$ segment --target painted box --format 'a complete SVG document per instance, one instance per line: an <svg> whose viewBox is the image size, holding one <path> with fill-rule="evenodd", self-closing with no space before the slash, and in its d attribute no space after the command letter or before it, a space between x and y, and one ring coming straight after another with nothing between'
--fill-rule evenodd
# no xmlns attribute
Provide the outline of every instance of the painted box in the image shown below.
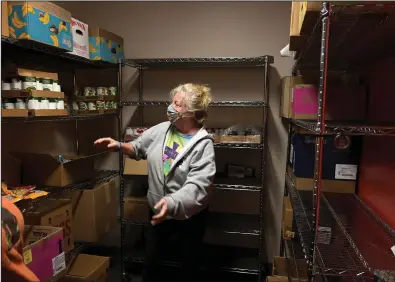
<svg viewBox="0 0 395 282"><path fill-rule="evenodd" d="M69 12L50 2L9 2L8 7L8 16L10 36L17 39L27 39L32 40L53 46L70 51L73 51L73 44L71 28L70 29L71 15Z"/></svg>
<svg viewBox="0 0 395 282"><path fill-rule="evenodd" d="M301 84L296 86L292 89L292 102L291 100L292 116L290 116L294 119L316 119L317 113L317 105L318 101L317 88L313 85L305 84Z"/></svg>
<svg viewBox="0 0 395 282"><path fill-rule="evenodd" d="M124 39L110 32L100 28L89 28L89 51L91 60L106 61L106 62L115 63L119 62L119 60L124 58L123 40Z"/></svg>
<svg viewBox="0 0 395 282"><path fill-rule="evenodd" d="M72 33L73 39L73 50L71 53L75 55L90 59L89 54L89 42L88 25L74 18L71 18Z"/></svg>
<svg viewBox="0 0 395 282"><path fill-rule="evenodd" d="M24 264L37 276L40 281L47 281L54 277L59 278L66 274L66 260L63 248L63 233L62 228L47 226L33 226L25 225L25 236L27 239L25 242L26 247L23 248Z"/></svg>

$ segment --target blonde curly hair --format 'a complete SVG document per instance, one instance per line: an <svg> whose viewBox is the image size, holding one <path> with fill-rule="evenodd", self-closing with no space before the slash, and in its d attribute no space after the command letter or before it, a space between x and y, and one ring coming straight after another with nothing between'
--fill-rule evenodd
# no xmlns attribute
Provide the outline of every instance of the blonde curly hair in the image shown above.
<svg viewBox="0 0 395 282"><path fill-rule="evenodd" d="M207 118L207 113L209 105L212 100L212 96L210 87L206 85L196 84L191 83L187 83L178 86L172 90L171 89L170 96L171 100L177 93L181 93L188 112L191 112L195 114L195 118L198 123L203 124Z"/></svg>

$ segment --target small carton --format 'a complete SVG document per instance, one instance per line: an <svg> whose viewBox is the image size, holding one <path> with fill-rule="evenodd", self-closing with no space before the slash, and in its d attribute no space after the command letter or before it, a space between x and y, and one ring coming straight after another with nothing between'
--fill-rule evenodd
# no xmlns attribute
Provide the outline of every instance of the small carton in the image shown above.
<svg viewBox="0 0 395 282"><path fill-rule="evenodd" d="M37 276L40 281L49 281L58 279L66 274L66 259L63 247L63 235L62 228L47 226L33 226L25 225L25 246L23 249L24 264Z"/></svg>
<svg viewBox="0 0 395 282"><path fill-rule="evenodd" d="M75 55L83 57L89 59L89 42L88 25L74 18L71 18L72 31L73 37L73 50L71 53Z"/></svg>
<svg viewBox="0 0 395 282"><path fill-rule="evenodd" d="M67 272L66 276L61 279L60 282L79 282L83 281L96 282L106 282L107 273L110 263L110 258L108 257L97 256L84 254L80 254Z"/></svg>
<svg viewBox="0 0 395 282"><path fill-rule="evenodd" d="M127 175L148 175L148 164L146 160L141 160L137 161L126 157L124 167L124 174Z"/></svg>
<svg viewBox="0 0 395 282"><path fill-rule="evenodd" d="M93 158L80 156L63 156L63 161L59 160L59 157L47 154L31 153L13 153L22 160L23 176L23 182L28 184L52 186L57 187L62 187L82 181L94 179L94 162Z"/></svg>
<svg viewBox="0 0 395 282"><path fill-rule="evenodd" d="M8 14L9 32L11 37L17 39L26 39L35 41L53 46L70 51L73 51L73 44L71 28L70 24L71 20L71 14L64 9L50 2L30 2L16 1L14 2L8 2Z"/></svg>
<svg viewBox="0 0 395 282"><path fill-rule="evenodd" d="M95 60L104 61L112 63L118 63L124 56L123 38L116 35L110 32L100 28L89 28L89 51L91 60Z"/></svg>
<svg viewBox="0 0 395 282"><path fill-rule="evenodd" d="M34 211L24 213L25 223L31 225L50 226L63 228L64 246L64 252L69 252L74 248L74 244L72 228L72 222L73 218L72 213L72 209L71 200L66 200L59 199L55 200L47 200L44 205L40 206Z"/></svg>

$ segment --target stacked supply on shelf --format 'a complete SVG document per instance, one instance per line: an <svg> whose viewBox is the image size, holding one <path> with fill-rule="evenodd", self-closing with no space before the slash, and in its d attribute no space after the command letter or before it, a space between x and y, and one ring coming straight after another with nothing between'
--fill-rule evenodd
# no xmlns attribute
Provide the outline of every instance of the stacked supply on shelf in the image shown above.
<svg viewBox="0 0 395 282"><path fill-rule="evenodd" d="M13 38L15 40L26 40L52 46L72 55L95 61L100 61L117 64L124 57L123 44L123 38L101 28L93 28L82 22L77 19L71 17L71 13L51 2L12 2L2 3L2 36Z"/></svg>
<svg viewBox="0 0 395 282"><path fill-rule="evenodd" d="M117 87L113 86L108 87L99 87L84 87L82 93L77 87L74 92L73 112L76 114L106 114L115 113L118 107L118 92Z"/></svg>
<svg viewBox="0 0 395 282"><path fill-rule="evenodd" d="M65 109L65 96L61 89L57 73L51 73L25 69L17 68L15 72L8 74L6 80L2 82L2 117L27 117L28 115L35 116L64 116L69 115Z"/></svg>
<svg viewBox="0 0 395 282"><path fill-rule="evenodd" d="M72 265L65 275L59 282L75 282L86 281L103 282L107 281L107 272L110 265L110 257L99 256L84 254L79 254L76 258Z"/></svg>

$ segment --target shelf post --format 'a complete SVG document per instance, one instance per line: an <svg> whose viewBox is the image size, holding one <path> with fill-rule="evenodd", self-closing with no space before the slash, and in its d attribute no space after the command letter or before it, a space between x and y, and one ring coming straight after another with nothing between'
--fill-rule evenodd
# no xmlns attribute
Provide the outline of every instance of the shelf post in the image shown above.
<svg viewBox="0 0 395 282"><path fill-rule="evenodd" d="M325 132L325 113L327 82L328 56L328 51L330 20L329 16L330 8L329 2L323 2L321 13L322 29L321 37L320 62L319 93L318 94L317 122L315 131L320 135L316 137L315 151L314 174L314 183L312 199L313 209L313 220L312 225L313 241L311 245L312 258L312 265L309 265L309 270L310 278L313 280L316 274L317 258L316 247L317 243L320 213L321 186L322 184L322 164L324 139L323 135Z"/></svg>

